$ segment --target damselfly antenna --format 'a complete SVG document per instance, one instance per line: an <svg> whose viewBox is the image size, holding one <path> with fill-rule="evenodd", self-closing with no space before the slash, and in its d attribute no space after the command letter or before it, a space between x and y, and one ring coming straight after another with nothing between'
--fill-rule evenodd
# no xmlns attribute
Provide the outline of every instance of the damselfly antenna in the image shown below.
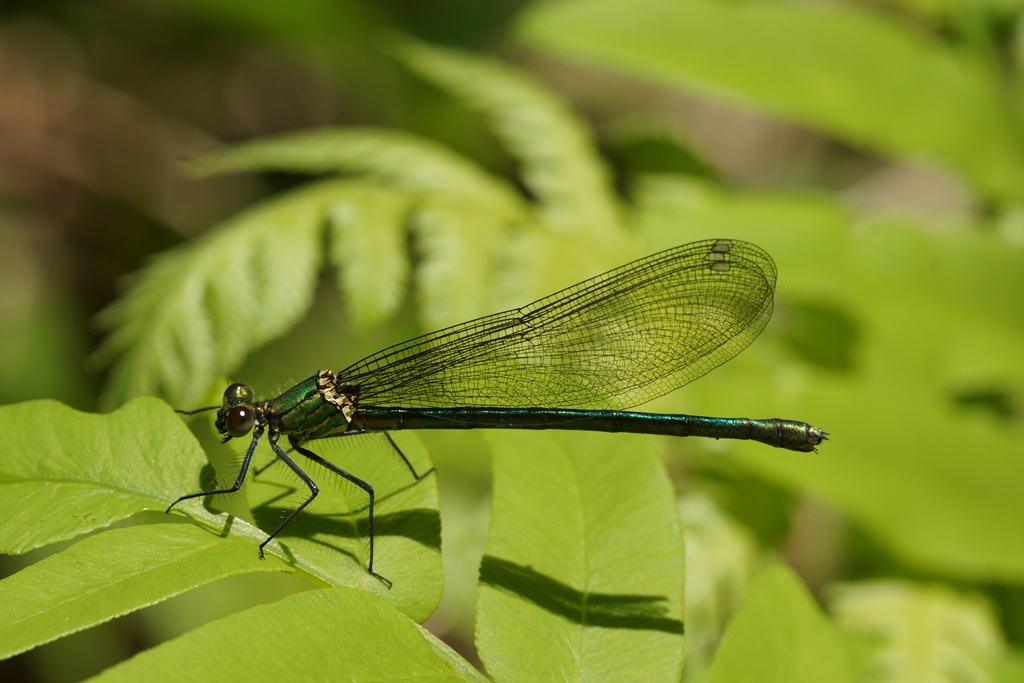
<svg viewBox="0 0 1024 683"><path fill-rule="evenodd" d="M185 415L192 415L197 414L203 412L214 410L218 410L221 406L212 406L193 410L180 410L176 409L175 412Z"/></svg>

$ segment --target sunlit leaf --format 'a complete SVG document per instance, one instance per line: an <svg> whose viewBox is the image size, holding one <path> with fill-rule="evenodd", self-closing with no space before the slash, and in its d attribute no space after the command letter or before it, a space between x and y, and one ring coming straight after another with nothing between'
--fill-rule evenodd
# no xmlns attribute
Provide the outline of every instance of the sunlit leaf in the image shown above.
<svg viewBox="0 0 1024 683"><path fill-rule="evenodd" d="M753 540L744 529L725 517L710 500L699 494L690 494L680 499L679 507L685 535L686 566L687 672L695 667L708 664L727 622L738 606L742 595L755 570L757 555Z"/></svg>
<svg viewBox="0 0 1024 683"><path fill-rule="evenodd" d="M739 610L728 628L706 679L707 683L727 683L756 680L762 683L819 683L823 681L842 683L849 680L844 655L835 632L798 578L788 568L772 563L749 586Z"/></svg>
<svg viewBox="0 0 1024 683"><path fill-rule="evenodd" d="M520 160L523 181L538 199L537 211L543 223L557 231L565 231L595 239L617 239L620 220L607 170L595 151L589 130L561 101L527 75L497 61L406 40L394 42L395 53L412 69L460 97L469 105L484 113L509 152Z"/></svg>
<svg viewBox="0 0 1024 683"><path fill-rule="evenodd" d="M466 212L463 207L452 207L440 202L434 202L419 213L416 223L418 243L423 259L417 274L416 281L421 317L428 328L455 324L496 311L493 280L496 274L494 264L502 259L500 251L497 247L501 226L488 211L482 211L475 215Z"/></svg>
<svg viewBox="0 0 1024 683"><path fill-rule="evenodd" d="M490 175L471 161L434 142L403 131L365 128L326 128L261 139L208 152L190 160L187 167L193 174L203 176L216 174L273 170L313 174L329 172L344 172L361 175L387 188L415 195L441 195L464 202L489 206L495 214L511 216L525 213L525 205L516 192L498 178Z"/></svg>
<svg viewBox="0 0 1024 683"><path fill-rule="evenodd" d="M203 489L200 475L205 461L192 434L166 405L152 398L138 398L109 416L80 413L50 400L0 407L0 424L9 436L0 464L0 535L3 553L16 554L99 529L144 510L163 510L182 495ZM318 466L309 470L321 483L321 494L278 540L265 549L302 573L324 584L357 586L380 594L412 617L423 621L435 607L441 593L440 540L436 479L431 473L417 482L384 439L354 438L354 447L338 459L341 465L370 483L377 490L376 569L395 584L390 588L367 572L366 498L323 474ZM278 465L261 474L249 485L249 498L257 525L215 510L224 498L186 500L173 509L217 533L219 542L247 545L250 558L258 558L258 546L288 513L309 496L307 488L287 468ZM413 435L401 435L396 441L421 474L430 470L429 456ZM267 570L245 559L232 573ZM173 543L151 569L157 573L179 544ZM147 568L138 565L134 571L141 575ZM312 448L324 452L320 441Z"/></svg>
<svg viewBox="0 0 1024 683"><path fill-rule="evenodd" d="M984 191L1000 197L1020 197L1024 165L998 80L959 46L948 46L850 3L726 3L704 0L679 2L604 0L574 0L533 5L523 18L521 34L532 43L569 56L595 61L678 87L693 89L753 106L826 131L855 144L867 144L889 153L925 155L946 163L967 175Z"/></svg>
<svg viewBox="0 0 1024 683"><path fill-rule="evenodd" d="M851 636L870 639L873 645L863 667L861 680L876 683L955 683L987 683L996 680L992 673L992 666L1004 647L998 624L990 606L980 599L958 594L946 587L917 585L904 582L880 581L858 584L847 584L833 588L832 609L839 631Z"/></svg>
<svg viewBox="0 0 1024 683"><path fill-rule="evenodd" d="M273 557L261 563L250 543L238 538L225 539L191 524L170 523L117 529L87 538L61 552L43 559L0 582L0 601L4 606L0 619L0 659L20 652L228 576L259 571L291 571L285 563Z"/></svg>
<svg viewBox="0 0 1024 683"><path fill-rule="evenodd" d="M338 287L344 299L349 314L357 327L368 327L382 321L396 312L402 303L408 283L410 266L405 243L412 202L407 196L368 185L346 200L336 205L329 215L329 259L337 270Z"/></svg>
<svg viewBox="0 0 1024 683"><path fill-rule="evenodd" d="M107 401L116 403L136 394L159 393L188 406L205 392L211 379L225 375L243 359L246 353L287 330L309 308L323 259L321 246L327 210L346 189L345 181L325 181L254 206L210 232L199 241L165 254L137 276L133 287L98 318L110 332L98 354L102 360L115 361L108 387Z"/></svg>
<svg viewBox="0 0 1024 683"><path fill-rule="evenodd" d="M678 680L683 658L683 548L672 491L648 438L577 433L540 435L517 432L497 434L490 440L494 449L494 490L488 546L481 566L477 605L476 646L490 676L497 680Z"/></svg>
<svg viewBox="0 0 1024 683"><path fill-rule="evenodd" d="M361 681L412 680L428 682L485 680L466 666L454 666L418 626L381 599L359 590L336 588L304 592L206 624L180 637L138 655L90 680L111 682L116 681L201 679L207 681L271 680L346 680Z"/></svg>
<svg viewBox="0 0 1024 683"><path fill-rule="evenodd" d="M84 414L54 401L44 400L0 407L0 428L5 436L5 447L0 450L0 553L17 554L99 529L144 510L164 510L175 498L198 487L198 473L205 460L199 445L180 419L166 404L151 398L136 399L110 415Z"/></svg>

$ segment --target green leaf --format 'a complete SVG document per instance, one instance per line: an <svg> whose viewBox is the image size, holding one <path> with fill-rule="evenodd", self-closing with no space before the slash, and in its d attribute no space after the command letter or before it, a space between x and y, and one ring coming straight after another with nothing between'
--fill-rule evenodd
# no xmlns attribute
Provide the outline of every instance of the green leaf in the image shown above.
<svg viewBox="0 0 1024 683"><path fill-rule="evenodd" d="M467 212L466 207L439 202L432 202L419 213L416 222L417 244L422 255L422 261L416 275L416 289L421 318L428 328L436 328L473 319L497 311L494 295L496 274L495 264L501 262L502 254L500 232L503 227L489 211Z"/></svg>
<svg viewBox="0 0 1024 683"><path fill-rule="evenodd" d="M1005 650L1000 628L990 605L980 598L960 595L943 585L926 586L894 581L878 581L867 583L842 585L834 588L831 606L840 633L872 642L873 646L862 664L866 679L879 683L909 683L969 681L983 683L995 680L992 667Z"/></svg>
<svg viewBox="0 0 1024 683"><path fill-rule="evenodd" d="M997 197L1020 197L1024 171L1019 142L995 78L962 50L942 44L851 4L765 3L725 3L706 0L679 2L604 0L573 0L533 5L523 16L520 34L531 43L576 58L592 60L682 88L692 88L750 104L772 113L828 131L853 143L871 145L886 152L929 156L965 173L980 189Z"/></svg>
<svg viewBox="0 0 1024 683"><path fill-rule="evenodd" d="M101 362L115 361L105 397L110 404L136 394L156 393L190 406L206 391L208 378L227 375L253 350L290 329L309 308L323 259L324 227L329 225L328 255L338 274L338 285L357 326L370 326L395 313L403 300L410 268L406 251L406 227L435 221L467 227L457 235L474 258L439 264L434 251L425 254L426 282L442 286L424 291L434 321L450 310L452 280L460 282L457 291L477 294L461 307L479 314L491 288L484 275L494 267L469 247L493 243L492 233L530 224L529 210L515 192L462 158L410 135L388 131L326 129L254 142L209 153L193 160L193 169L200 174L266 169L318 172L340 170L366 174L367 180L324 180L259 204L216 228L195 244L164 255L137 277L133 288L98 317L102 326L112 331L96 355Z"/></svg>
<svg viewBox="0 0 1024 683"><path fill-rule="evenodd" d="M819 385L809 398L817 403L812 417L832 431L832 439L817 458L758 458L754 452L742 453L745 465L794 490L810 491L852 517L904 560L916 566L967 578L1019 579L1024 573L1024 550L1019 546L1019 520L1024 508L1017 484L1024 475L1024 463L1019 462L1020 439L955 411L914 385L892 391L900 382L874 380L869 383ZM849 408L869 405L870 411Z"/></svg>
<svg viewBox="0 0 1024 683"><path fill-rule="evenodd" d="M144 510L163 510L182 495L202 489L199 473L205 462L193 436L166 404L151 398L139 398L110 415L88 415L47 400L0 408L0 426L9 436L0 465L0 553L19 553L95 530ZM377 492L376 570L395 583L391 590L367 572L366 500L362 492L315 475L322 485L320 495L267 550L312 579L326 584L359 586L382 595L412 617L425 620L436 606L441 594L440 527L435 476L429 475L417 482L383 439L367 436L341 440L354 446L338 464L372 484ZM247 488L257 525L211 509L226 502L224 497L184 501L173 509L224 535L223 543L244 538L254 559L259 545L287 514L309 496L307 488L280 463L255 479ZM403 434L394 438L420 474L431 469L428 454L413 434ZM246 559L246 571L259 571Z"/></svg>
<svg viewBox="0 0 1024 683"><path fill-rule="evenodd" d="M707 683L727 683L745 681L792 683L842 683L849 679L843 652L831 624L826 620L801 582L790 570L778 564L770 564L752 582L734 619L726 631L719 650L706 679Z"/></svg>
<svg viewBox="0 0 1024 683"><path fill-rule="evenodd" d="M423 626L418 626L421 633L434 650L437 655L441 657L463 678L459 680L473 681L479 683L486 683L490 680L482 674L448 645Z"/></svg>
<svg viewBox="0 0 1024 683"><path fill-rule="evenodd" d="M197 473L206 460L194 437L166 404L151 398L139 398L107 416L82 413L54 401L44 400L0 407L0 431L5 434L5 447L0 450L0 553L18 554L99 529L144 510L164 510L172 500L197 487Z"/></svg>
<svg viewBox="0 0 1024 683"><path fill-rule="evenodd" d="M608 172L595 150L591 135L585 124L556 97L525 74L496 61L403 39L396 39L393 44L395 53L409 68L463 99L468 105L484 113L510 153L521 161L521 178L539 202L537 209L541 222L549 228L599 240L619 240L621 224Z"/></svg>
<svg viewBox="0 0 1024 683"><path fill-rule="evenodd" d="M541 435L517 432L488 435L494 451L494 490L488 546L481 565L477 607L477 648L490 676L496 680L678 680L683 658L683 556L682 539L672 490L649 437L582 433Z"/></svg>
<svg viewBox="0 0 1024 683"><path fill-rule="evenodd" d="M707 666L726 624L739 604L741 596L755 571L759 559L754 541L748 531L725 516L710 499L699 493L691 493L679 499L679 508L685 536L686 574L687 672L691 673L695 666Z"/></svg>
<svg viewBox="0 0 1024 683"><path fill-rule="evenodd" d="M344 181L325 181L258 204L218 227L197 242L163 255L139 275L132 289L99 315L99 323L110 331L97 355L103 362L116 358L107 389L107 400L114 403L136 394L159 393L188 406L207 390L210 378L223 376L236 367L248 352L289 329L309 309L321 266L323 234L327 210L348 189Z"/></svg>
<svg viewBox="0 0 1024 683"><path fill-rule="evenodd" d="M329 260L337 269L337 284L355 326L366 328L378 323L395 313L401 305L409 277L410 264L405 246L407 225L412 204L411 198L367 184L346 201L336 205L329 215Z"/></svg>
<svg viewBox="0 0 1024 683"><path fill-rule="evenodd" d="M1015 683L1024 679L1024 651L1019 648L1007 649L1005 656L996 661L993 666L995 680L1001 683Z"/></svg>
<svg viewBox="0 0 1024 683"><path fill-rule="evenodd" d="M64 551L47 557L0 582L0 604L5 605L0 615L0 659L7 657L228 576L258 571L292 571L286 564L274 558L261 563L250 543L238 538L224 539L190 524L159 524L116 529L84 539Z"/></svg>
<svg viewBox="0 0 1024 683"><path fill-rule="evenodd" d="M142 653L90 680L97 681L162 681L320 680L380 681L384 680L449 681L485 680L465 666L452 665L417 625L380 599L359 590L334 588L304 592L204 625L176 639Z"/></svg>
<svg viewBox="0 0 1024 683"><path fill-rule="evenodd" d="M496 215L521 216L527 212L525 203L515 190L471 161L431 141L400 131L366 128L325 128L267 138L208 152L190 160L188 168L194 175L203 176L227 173L273 170L314 174L329 172L344 172L362 175L384 187L413 196L444 196L449 199L487 207Z"/></svg>

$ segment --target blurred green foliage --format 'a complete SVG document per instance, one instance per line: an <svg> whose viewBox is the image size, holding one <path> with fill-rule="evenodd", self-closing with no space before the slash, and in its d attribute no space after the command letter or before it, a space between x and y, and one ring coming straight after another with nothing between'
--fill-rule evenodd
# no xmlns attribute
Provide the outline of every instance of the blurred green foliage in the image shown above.
<svg viewBox="0 0 1024 683"><path fill-rule="evenodd" d="M288 541L294 552L258 564L253 547L269 522L247 506L278 500L276 469L231 504L231 534L223 538L154 513L205 477L200 449L165 406L143 399L104 417L78 414L51 402L9 406L0 415L8 445L0 461L3 553L0 562L0 640L7 655L65 636L0 664L4 680L78 680L127 659L107 676L172 675L183 661L227 677L304 673L287 662L320 642L294 639L316 631L339 652L379 653L398 640L408 645L399 670L455 680L479 676L460 655L501 680L614 678L643 669L647 678L696 680L1013 681L1024 677L1022 406L1024 402L1024 150L1023 7L1015 0L848 3L581 0L541 3L299 1L281 4L217 0L106 2L5 3L0 17L0 403L52 397L80 409L116 408L132 396L157 393L181 408L209 404L229 376L270 395L322 367L337 368L417 332L517 305L659 249L710 236L751 240L769 250L780 268L775 317L756 344L713 375L649 406L663 411L803 418L832 432L817 457L780 453L754 445L570 435L425 434L440 490L445 594L426 626L460 654L414 626L433 610L442 586L436 543L419 531L385 537L398 591L386 592L359 573L360 543L350 523L327 530L342 551L325 550L315 527ZM394 515L438 510L432 483L404 490L386 458L359 444L325 452L379 486L396 490ZM231 476L233 452L211 442L205 425L196 431L221 478ZM198 503L186 512L206 528L222 529L224 516ZM387 677L387 659L370 656L350 669ZM309 675L328 676L343 663L314 657ZM686 537L684 615L681 537Z"/></svg>

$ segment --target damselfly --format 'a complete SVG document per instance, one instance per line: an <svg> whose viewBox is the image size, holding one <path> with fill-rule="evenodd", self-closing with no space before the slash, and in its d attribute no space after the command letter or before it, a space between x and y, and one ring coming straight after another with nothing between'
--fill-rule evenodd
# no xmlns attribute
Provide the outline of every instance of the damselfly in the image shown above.
<svg viewBox="0 0 1024 683"><path fill-rule="evenodd" d="M463 429L486 428L585 430L753 440L794 451L812 451L828 434L807 423L783 419L724 418L626 411L679 388L734 357L759 335L772 314L776 271L772 258L756 245L736 240L716 239L687 244L643 258L524 306L433 332L380 351L337 373L324 369L272 399L256 400L251 389L239 383L227 387L221 405L193 411L218 410L215 426L225 441L253 434L232 487L184 495L167 508L191 498L237 492L244 481L260 438L266 433L273 452L304 482L311 494L260 544L259 553L318 495L317 485L277 443L286 434L292 450L362 488L368 496L369 573L391 584L374 571L374 487L306 448L309 441L381 431L417 480L429 473L418 474L387 432L405 429Z"/></svg>

